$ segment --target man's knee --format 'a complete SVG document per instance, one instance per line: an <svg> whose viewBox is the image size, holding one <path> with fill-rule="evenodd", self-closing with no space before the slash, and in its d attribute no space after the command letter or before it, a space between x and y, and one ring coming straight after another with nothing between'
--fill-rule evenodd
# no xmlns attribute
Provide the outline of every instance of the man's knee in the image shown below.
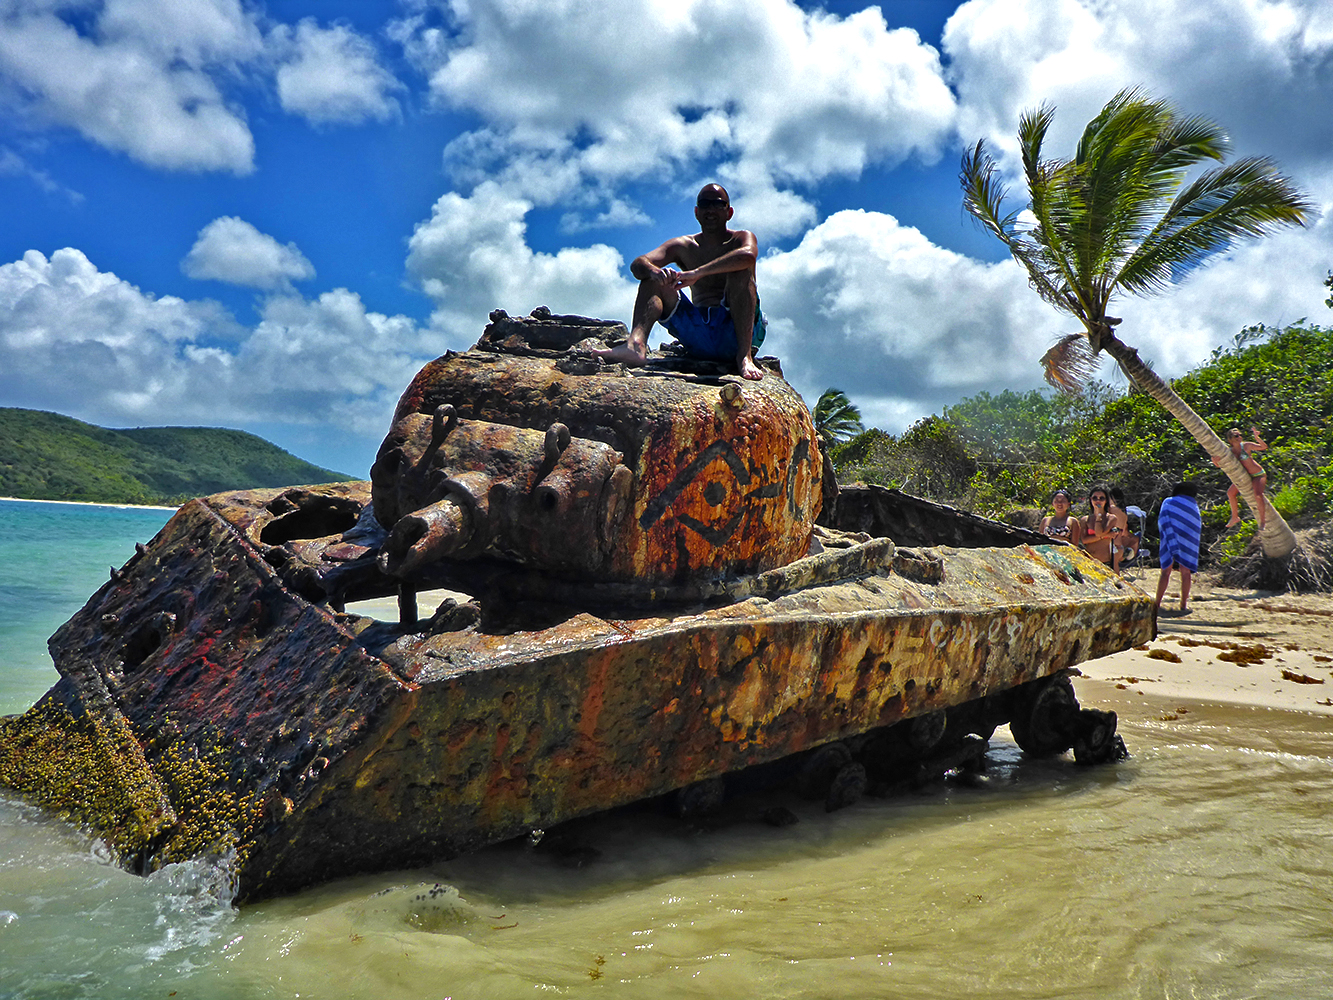
<svg viewBox="0 0 1333 1000"><path fill-rule="evenodd" d="M649 287L647 282L642 282L635 306L635 321L645 320L649 325L666 315L670 315L679 301L679 293L674 291L660 293L657 289Z"/></svg>

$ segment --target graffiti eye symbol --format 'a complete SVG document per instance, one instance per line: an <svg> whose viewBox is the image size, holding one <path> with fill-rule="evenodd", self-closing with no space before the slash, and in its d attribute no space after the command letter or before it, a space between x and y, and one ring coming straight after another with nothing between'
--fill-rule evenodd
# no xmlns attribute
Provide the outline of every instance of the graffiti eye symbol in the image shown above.
<svg viewBox="0 0 1333 1000"><path fill-rule="evenodd" d="M720 459L730 470L738 486L748 485L752 476L745 464L726 441L715 442L682 467L670 483L649 502L640 518L640 526L647 531L674 505L678 497L703 476L708 466ZM705 486L703 499L712 506L718 506L726 497L727 489L720 481L714 480Z"/></svg>
<svg viewBox="0 0 1333 1000"><path fill-rule="evenodd" d="M682 489L671 509L679 523L691 529L713 545L723 546L731 539L749 503L747 498L736 489L739 485L729 464L721 467L714 463L712 470L701 469L697 478ZM720 479L704 479L709 472L713 475L721 475Z"/></svg>

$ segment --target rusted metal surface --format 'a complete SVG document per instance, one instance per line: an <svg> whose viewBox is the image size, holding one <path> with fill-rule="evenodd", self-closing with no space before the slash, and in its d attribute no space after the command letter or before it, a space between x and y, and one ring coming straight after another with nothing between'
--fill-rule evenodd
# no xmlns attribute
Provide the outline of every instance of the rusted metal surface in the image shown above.
<svg viewBox="0 0 1333 1000"><path fill-rule="evenodd" d="M313 605L287 587L250 539L264 535L284 494L262 491L193 501L51 640L64 679L34 712L71 702L70 692L104 691L103 712L144 746L143 781L160 788L164 817L116 845L142 868L187 856L211 835L237 852L243 897L265 896L347 872L424 861L781 757L819 744L979 698L1144 640L1151 633L1150 602L1082 554L1055 546L906 552L878 540L868 572L858 546L813 559L844 560L851 576L826 568L822 582L780 594L620 621L569 608L513 609L525 626L488 630L470 615L452 632L448 614L411 631ZM183 802L166 757L206 758L214 784ZM205 829L182 820L200 805L237 820L235 829ZM787 570L799 580L804 559Z"/></svg>
<svg viewBox="0 0 1333 1000"><path fill-rule="evenodd" d="M833 501L826 505L820 521L850 531L858 531L891 537L905 546L946 544L965 547L1063 544L1037 532L959 510L953 507L875 485L854 484L840 487Z"/></svg>
<svg viewBox="0 0 1333 1000"><path fill-rule="evenodd" d="M273 895L343 874L422 863L627 802L688 788L716 791L720 776L815 749L838 767L827 801L841 804L865 787L867 768L896 781L905 750L957 724L976 734L959 759L976 757L975 741L1012 716L1037 750L1102 756L1115 716L1078 709L1071 694L1044 681L1081 661L1136 645L1152 636L1151 599L1069 546L1017 544L991 522L874 489L817 528L823 466L804 406L773 368L757 389L684 363L633 376L566 350L586 329L566 317L539 317L540 337L527 337L531 323L496 316L483 347L431 363L406 391L370 483L221 494L188 503L50 641L61 680L29 713L0 721L0 781L100 831L134 871L206 854L231 857L243 900ZM398 594L403 616L395 623L344 613L346 601ZM462 593L434 608L418 608L417 592L444 585ZM932 537L990 548L903 545Z"/></svg>
<svg viewBox="0 0 1333 1000"><path fill-rule="evenodd" d="M487 555L566 575L639 582L680 581L701 573L754 572L779 566L805 554L821 501L822 456L805 403L777 373L753 384L713 373L716 367L662 359L632 373L616 365L572 366L521 345L522 323L505 317L494 322L478 348L428 364L405 391L371 474L377 518L386 529L398 531L383 569L408 575L442 556L457 559ZM398 530L396 524L418 511L428 511Z"/></svg>

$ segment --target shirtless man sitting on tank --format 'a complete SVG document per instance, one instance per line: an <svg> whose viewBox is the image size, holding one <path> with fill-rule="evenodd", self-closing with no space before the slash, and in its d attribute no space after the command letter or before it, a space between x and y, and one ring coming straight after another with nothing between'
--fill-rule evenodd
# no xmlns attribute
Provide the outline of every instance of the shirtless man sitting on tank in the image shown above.
<svg viewBox="0 0 1333 1000"><path fill-rule="evenodd" d="M711 183L699 191L694 212L701 232L672 239L630 263L631 274L640 281L629 338L623 345L595 351L598 356L634 367L646 364L648 333L658 321L693 355L714 360L735 359L739 374L748 380L762 380L763 374L751 355L762 343L766 325L759 312L755 275L758 242L752 232L726 228L733 214L725 188ZM692 288L691 295L681 294L684 288Z"/></svg>

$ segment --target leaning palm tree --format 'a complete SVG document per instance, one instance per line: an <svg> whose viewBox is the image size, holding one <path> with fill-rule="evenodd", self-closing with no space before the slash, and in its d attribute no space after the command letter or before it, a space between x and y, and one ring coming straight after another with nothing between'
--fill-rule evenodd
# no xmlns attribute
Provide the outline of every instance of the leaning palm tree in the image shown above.
<svg viewBox="0 0 1333 1000"><path fill-rule="evenodd" d="M826 452L837 444L862 433L864 429L859 410L842 390L829 388L820 396L813 413L813 421L822 446Z"/></svg>
<svg viewBox="0 0 1333 1000"><path fill-rule="evenodd" d="M1106 351L1134 383L1164 406L1222 466L1252 509L1257 502L1249 476L1216 433L1113 332L1120 320L1106 314L1115 295L1159 293L1240 240L1264 236L1285 225L1304 225L1314 206L1267 158L1246 158L1205 170L1186 185L1186 172L1206 161L1224 162L1230 143L1219 125L1202 118L1181 116L1170 104L1129 88L1117 94L1085 128L1072 160L1044 159L1042 146L1055 112L1048 104L1022 115L1018 132L1031 216L1005 211L1006 190L983 140L963 156L960 176L966 210L1003 243L1028 273L1031 285L1049 304L1081 321L1084 330L1061 340L1042 358L1048 381L1064 391L1078 392L1096 369L1098 352ZM1260 540L1266 557L1288 556L1297 544L1290 528L1269 503Z"/></svg>

